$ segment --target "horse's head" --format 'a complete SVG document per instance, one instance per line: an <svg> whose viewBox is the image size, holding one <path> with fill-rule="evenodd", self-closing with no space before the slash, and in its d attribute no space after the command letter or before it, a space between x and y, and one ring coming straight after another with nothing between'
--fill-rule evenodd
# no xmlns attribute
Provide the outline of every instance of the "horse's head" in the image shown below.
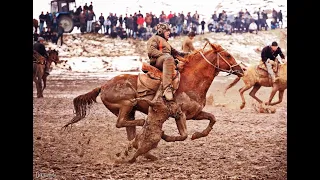
<svg viewBox="0 0 320 180"><path fill-rule="evenodd" d="M209 62L209 64L213 65L217 70L230 73L238 76L241 77L243 76L244 72L242 68L239 63L237 63L235 59L232 55L219 45L217 44L213 44L207 39L205 39L207 42L212 48L213 54L217 55L216 56L216 61L212 62L211 62L203 56L205 59L205 60Z"/></svg>
<svg viewBox="0 0 320 180"><path fill-rule="evenodd" d="M51 59L51 61L53 61L57 66L57 64L59 61L59 55L58 51L54 49L55 50L51 50L51 49L48 51L49 59Z"/></svg>

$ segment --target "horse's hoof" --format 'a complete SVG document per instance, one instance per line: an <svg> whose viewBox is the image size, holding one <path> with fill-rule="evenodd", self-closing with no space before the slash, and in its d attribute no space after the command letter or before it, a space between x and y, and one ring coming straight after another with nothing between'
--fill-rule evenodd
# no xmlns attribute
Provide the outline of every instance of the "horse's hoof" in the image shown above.
<svg viewBox="0 0 320 180"><path fill-rule="evenodd" d="M240 107L240 109L243 109L245 105L243 103Z"/></svg>
<svg viewBox="0 0 320 180"><path fill-rule="evenodd" d="M198 132L196 132L192 135L191 140L197 139L203 137L202 133Z"/></svg>
<svg viewBox="0 0 320 180"><path fill-rule="evenodd" d="M131 164L135 162L137 160L133 159L131 159L127 162L130 163L131 163Z"/></svg>

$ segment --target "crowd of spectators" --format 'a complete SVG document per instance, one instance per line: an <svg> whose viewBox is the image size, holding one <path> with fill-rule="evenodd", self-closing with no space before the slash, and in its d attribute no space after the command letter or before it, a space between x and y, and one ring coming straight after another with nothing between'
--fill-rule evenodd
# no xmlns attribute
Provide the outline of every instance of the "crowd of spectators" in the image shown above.
<svg viewBox="0 0 320 180"><path fill-rule="evenodd" d="M219 14L215 11L207 21L203 17L200 21L200 16L196 10L193 15L188 11L185 16L184 11L177 13L170 11L167 15L163 10L159 16L150 12L143 14L139 11L132 14L118 15L115 13L110 13L106 18L101 12L99 17L97 17L93 10L92 1L88 7L87 2L83 7L79 6L73 13L79 18L80 24L80 29L81 33L100 33L115 39L118 37L122 39L132 38L136 39L147 40L156 32L156 25L160 22L169 24L171 28L171 37L186 35L190 32L195 32L195 34L204 34L206 28L210 32L220 33L221 32L231 35L233 33L253 33L258 34L259 31L271 29L282 28L283 19L281 10L277 11L274 9L269 14L260 8L250 14L246 8L244 12L242 9L236 14L232 14L228 15L223 9ZM55 16L48 13L44 16L43 11L39 17L40 23L39 29L40 34L35 33L35 41L38 36L44 37L48 41L56 42L59 32L58 23ZM267 22L267 19L272 19L270 26L270 28ZM45 23L47 27L43 27Z"/></svg>

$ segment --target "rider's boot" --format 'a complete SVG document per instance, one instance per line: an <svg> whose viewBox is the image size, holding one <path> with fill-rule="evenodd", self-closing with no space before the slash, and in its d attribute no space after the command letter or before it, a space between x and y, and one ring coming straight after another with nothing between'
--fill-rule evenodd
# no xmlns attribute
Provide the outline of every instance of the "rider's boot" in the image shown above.
<svg viewBox="0 0 320 180"><path fill-rule="evenodd" d="M169 101L173 100L173 92L172 79L174 72L175 68L174 59L172 58L167 58L163 63L163 72L162 76L163 86L164 91L163 96Z"/></svg>

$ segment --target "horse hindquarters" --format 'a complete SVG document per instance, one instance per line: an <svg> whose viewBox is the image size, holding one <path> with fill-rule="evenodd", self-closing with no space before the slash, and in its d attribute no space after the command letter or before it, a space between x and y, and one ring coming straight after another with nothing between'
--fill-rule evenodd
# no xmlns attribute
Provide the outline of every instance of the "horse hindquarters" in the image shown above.
<svg viewBox="0 0 320 180"><path fill-rule="evenodd" d="M126 75L124 76L118 76L108 81L105 85L101 87L101 91L100 96L103 103L112 113L118 117L116 125L117 128L126 127L128 141L134 139L136 132L136 126L143 126L145 119L135 119L135 111L134 106L138 105L133 100L138 97L136 89L137 75Z"/></svg>

